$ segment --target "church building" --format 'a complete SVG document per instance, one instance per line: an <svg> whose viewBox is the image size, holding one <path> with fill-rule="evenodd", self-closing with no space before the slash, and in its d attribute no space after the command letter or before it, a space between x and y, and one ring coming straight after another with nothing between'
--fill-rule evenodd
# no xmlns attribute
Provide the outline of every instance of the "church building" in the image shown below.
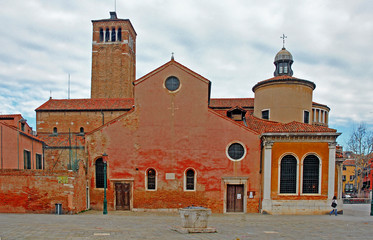
<svg viewBox="0 0 373 240"><path fill-rule="evenodd" d="M91 99L50 99L36 109L38 137L45 142L45 170L71 169L83 162L86 170L86 191L87 208L103 209L104 187L107 186L107 202L109 211L121 210L138 211L175 211L179 208L193 205L211 208L213 212L222 213L238 212L243 213L296 214L323 214L329 211L332 198L336 196L341 200L341 163L336 156L336 139L341 134L328 127L330 107L313 101L313 92L317 86L314 82L294 77L292 68L293 56L284 46L275 56L274 63L275 67L274 76L253 85L254 98L211 98L211 81L173 59L136 80L136 32L130 20L118 18L115 12L110 12L110 19L93 20Z"/></svg>

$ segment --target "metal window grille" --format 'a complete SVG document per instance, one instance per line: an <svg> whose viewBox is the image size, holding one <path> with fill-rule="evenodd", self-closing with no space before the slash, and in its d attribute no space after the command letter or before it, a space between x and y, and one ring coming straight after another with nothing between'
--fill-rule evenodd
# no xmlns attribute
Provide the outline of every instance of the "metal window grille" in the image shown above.
<svg viewBox="0 0 373 240"><path fill-rule="evenodd" d="M307 194L318 193L319 191L319 160L316 156L312 155L308 155L304 160L303 165L303 193L309 193Z"/></svg>
<svg viewBox="0 0 373 240"><path fill-rule="evenodd" d="M186 189L189 190L194 190L194 186L195 174L193 170L191 169L189 169L186 174Z"/></svg>
<svg viewBox="0 0 373 240"><path fill-rule="evenodd" d="M244 155L244 148L241 144L237 143L234 143L230 145L228 149L228 153L229 157L235 160L241 159Z"/></svg>
<svg viewBox="0 0 373 240"><path fill-rule="evenodd" d="M104 188L104 164L102 159L101 158L96 160L95 168L96 172L96 188Z"/></svg>
<svg viewBox="0 0 373 240"><path fill-rule="evenodd" d="M174 91L178 89L180 85L180 83L179 79L173 76L166 78L165 84L166 88L170 91Z"/></svg>
<svg viewBox="0 0 373 240"><path fill-rule="evenodd" d="M155 190L156 186L156 174L154 169L149 169L147 173L147 189L154 190Z"/></svg>
<svg viewBox="0 0 373 240"><path fill-rule="evenodd" d="M286 194L289 193L296 193L297 170L297 161L295 157L291 155L287 155L281 160L280 181L280 193Z"/></svg>

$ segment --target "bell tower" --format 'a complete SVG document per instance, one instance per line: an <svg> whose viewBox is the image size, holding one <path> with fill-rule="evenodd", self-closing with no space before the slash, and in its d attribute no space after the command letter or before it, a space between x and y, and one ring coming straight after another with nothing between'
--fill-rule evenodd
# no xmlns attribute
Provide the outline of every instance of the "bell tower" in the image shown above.
<svg viewBox="0 0 373 240"><path fill-rule="evenodd" d="M91 98L133 98L134 94L133 82L135 81L136 57L136 33L129 19L118 19L116 13L117 12L110 12L110 19L92 20L93 28L92 53L92 65L91 88Z"/></svg>

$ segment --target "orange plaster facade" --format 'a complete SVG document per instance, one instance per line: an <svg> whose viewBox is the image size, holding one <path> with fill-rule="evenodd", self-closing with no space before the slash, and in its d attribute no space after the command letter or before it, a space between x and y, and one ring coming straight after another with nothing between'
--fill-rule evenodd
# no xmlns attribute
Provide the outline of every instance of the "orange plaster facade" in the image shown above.
<svg viewBox="0 0 373 240"><path fill-rule="evenodd" d="M286 143L279 142L274 144L272 150L272 184L271 193L272 199L293 200L327 199L328 195L328 182L329 150L328 143L299 142L299 143L290 142ZM321 167L321 190L320 194L302 194L302 179L303 161L305 157L310 154L314 154L319 158ZM297 194L280 194L279 187L279 178L280 164L282 157L289 154L295 156L297 160L297 170L298 174L297 183Z"/></svg>

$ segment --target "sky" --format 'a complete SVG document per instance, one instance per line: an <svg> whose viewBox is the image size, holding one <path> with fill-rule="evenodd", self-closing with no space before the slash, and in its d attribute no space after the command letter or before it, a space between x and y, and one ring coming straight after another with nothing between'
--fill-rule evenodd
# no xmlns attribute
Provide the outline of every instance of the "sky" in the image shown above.
<svg viewBox="0 0 373 240"><path fill-rule="evenodd" d="M55 99L66 99L68 95L68 81L70 73L70 98L90 98L91 70L92 20L109 18L109 12L116 10L118 18L129 19L137 32L136 47L136 78L139 78L169 61L174 51L175 60L208 79L212 82L211 94L213 98L238 98L255 97L252 88L257 82L273 77L274 67L273 63L275 55L282 47L282 34L286 34L285 48L293 54L294 62L293 67L294 77L313 81L317 86L313 95L313 101L331 107L329 127L336 129L343 134L338 138L338 143L345 146L353 128L363 121L373 131L373 83L373 0L284 0L278 1L256 0L202 0L59 0L0 0L0 95L0 114L21 113L36 131L36 115L34 110L48 100L51 95Z"/></svg>

